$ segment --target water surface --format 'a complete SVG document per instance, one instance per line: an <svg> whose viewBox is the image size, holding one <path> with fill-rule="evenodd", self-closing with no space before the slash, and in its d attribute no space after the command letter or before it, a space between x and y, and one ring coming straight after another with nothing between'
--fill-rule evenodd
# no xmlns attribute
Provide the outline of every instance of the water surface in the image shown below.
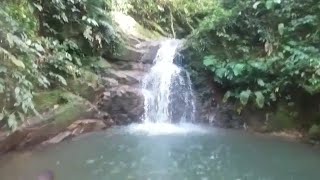
<svg viewBox="0 0 320 180"><path fill-rule="evenodd" d="M320 153L308 146L301 144L277 140L273 138L259 137L238 131L230 131L190 125L178 126L163 124L158 126L146 125L136 125L120 128L116 128L76 139L70 142L65 142L41 151L36 151L9 155L0 159L0 174L1 180L18 180L23 178L32 180L37 172L47 169L53 170L58 180L124 180L128 179L137 180L318 180L320 176Z"/></svg>

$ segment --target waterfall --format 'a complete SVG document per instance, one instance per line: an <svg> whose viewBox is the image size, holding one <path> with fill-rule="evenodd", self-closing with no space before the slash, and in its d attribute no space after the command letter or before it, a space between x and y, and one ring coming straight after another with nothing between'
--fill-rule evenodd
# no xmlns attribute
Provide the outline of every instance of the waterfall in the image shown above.
<svg viewBox="0 0 320 180"><path fill-rule="evenodd" d="M148 123L167 123L190 122L194 122L195 106L194 97L190 77L187 71L173 62L179 58L177 51L182 42L179 40L164 40L161 44L153 63L153 65L149 73L145 77L142 82L142 89L145 101L145 112L143 118L143 122Z"/></svg>

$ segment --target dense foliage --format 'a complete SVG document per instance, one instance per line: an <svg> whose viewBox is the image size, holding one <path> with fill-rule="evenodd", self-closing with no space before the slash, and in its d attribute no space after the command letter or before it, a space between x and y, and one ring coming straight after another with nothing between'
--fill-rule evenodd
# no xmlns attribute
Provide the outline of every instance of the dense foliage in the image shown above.
<svg viewBox="0 0 320 180"><path fill-rule="evenodd" d="M32 113L37 113L32 100L35 91L50 88L67 85L67 79L71 77L77 77L81 76L81 68L85 66L89 66L95 58L101 55L102 51L109 53L115 53L119 44L118 36L111 26L108 13L110 9L110 2L103 0L17 0L13 1L4 1L0 2L0 91L1 103L0 121L2 125L6 124L10 129L15 129L20 121L24 120L24 115Z"/></svg>
<svg viewBox="0 0 320 180"><path fill-rule="evenodd" d="M140 21L145 27L158 31L164 35L175 37L182 37L187 35L191 33L198 25L202 18L209 14L215 8L217 3L211 0L187 0L189 1L181 0L159 0L155 1L145 0L130 0L129 2L128 13L133 16L136 20Z"/></svg>
<svg viewBox="0 0 320 180"><path fill-rule="evenodd" d="M204 18L200 25L193 33L191 38L192 44L192 48L199 54L208 54L203 59L203 65L213 73L214 80L219 83L228 90L224 97L226 101L230 96L239 99L241 103L245 105L250 102L254 102L260 108L271 104L279 99L291 102L294 94L301 91L313 94L319 93L320 87L320 73L319 69L320 65L320 28L320 2L316 0L297 1L291 0L247 0L235 4L231 7L221 6L216 9L209 15Z"/></svg>

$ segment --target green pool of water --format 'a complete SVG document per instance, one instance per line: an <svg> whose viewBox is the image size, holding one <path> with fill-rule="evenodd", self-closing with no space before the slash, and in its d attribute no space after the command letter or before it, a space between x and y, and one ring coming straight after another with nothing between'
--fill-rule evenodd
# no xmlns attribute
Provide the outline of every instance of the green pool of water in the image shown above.
<svg viewBox="0 0 320 180"><path fill-rule="evenodd" d="M132 127L117 128L85 136L39 151L10 154L0 159L0 180L33 180L38 172L49 168L54 172L57 180L178 180L320 180L320 152L306 145L278 140L271 138L254 136L247 133L210 128L196 127L183 127L179 128L173 127L157 127L159 128L131 126Z"/></svg>

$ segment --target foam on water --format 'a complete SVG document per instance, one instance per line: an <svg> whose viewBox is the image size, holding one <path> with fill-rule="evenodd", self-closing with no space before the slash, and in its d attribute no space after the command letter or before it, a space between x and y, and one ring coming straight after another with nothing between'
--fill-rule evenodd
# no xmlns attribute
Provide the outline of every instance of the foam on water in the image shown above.
<svg viewBox="0 0 320 180"><path fill-rule="evenodd" d="M144 134L152 136L159 135L181 135L193 133L205 133L209 132L203 127L189 123L182 123L178 124L164 123L161 122L157 123L151 123L145 122L147 123L137 124L133 124L127 127L127 131L132 134Z"/></svg>

